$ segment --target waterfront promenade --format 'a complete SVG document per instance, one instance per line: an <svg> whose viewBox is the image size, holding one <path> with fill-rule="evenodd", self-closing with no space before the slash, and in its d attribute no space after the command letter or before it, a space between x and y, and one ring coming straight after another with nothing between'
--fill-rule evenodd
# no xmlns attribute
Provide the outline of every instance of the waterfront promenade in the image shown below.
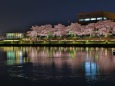
<svg viewBox="0 0 115 86"><path fill-rule="evenodd" d="M77 46L112 46L112 48L115 44L115 38L111 37L104 37L102 38L97 37L93 38L78 38L80 39L76 38L71 38L65 39L59 38L61 39L57 38L59 39L44 39L46 38L42 39L38 39L33 41L31 39L31 41L23 39L19 40L14 40L16 39L10 40L4 40L0 41L0 46L5 46L3 45L8 46L14 45L17 46L72 46L70 45Z"/></svg>

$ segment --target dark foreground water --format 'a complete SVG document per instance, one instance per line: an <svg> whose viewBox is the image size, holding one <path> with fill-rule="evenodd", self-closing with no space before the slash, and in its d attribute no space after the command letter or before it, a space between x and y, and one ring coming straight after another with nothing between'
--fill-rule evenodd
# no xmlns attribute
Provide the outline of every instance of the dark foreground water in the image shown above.
<svg viewBox="0 0 115 86"><path fill-rule="evenodd" d="M0 86L48 86L115 86L115 56L113 53L115 50L115 48L92 47L44 47L0 47Z"/></svg>

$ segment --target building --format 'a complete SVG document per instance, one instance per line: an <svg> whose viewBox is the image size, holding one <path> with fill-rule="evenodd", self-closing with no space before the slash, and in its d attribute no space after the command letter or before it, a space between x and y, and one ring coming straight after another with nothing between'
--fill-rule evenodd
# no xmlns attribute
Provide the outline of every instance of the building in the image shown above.
<svg viewBox="0 0 115 86"><path fill-rule="evenodd" d="M115 21L115 13L109 12L99 11L97 12L84 12L78 13L77 18L77 22L81 24L95 23L96 22L102 20L108 20L106 19Z"/></svg>
<svg viewBox="0 0 115 86"><path fill-rule="evenodd" d="M7 39L20 39L24 37L25 35L25 33L5 33L6 40Z"/></svg>

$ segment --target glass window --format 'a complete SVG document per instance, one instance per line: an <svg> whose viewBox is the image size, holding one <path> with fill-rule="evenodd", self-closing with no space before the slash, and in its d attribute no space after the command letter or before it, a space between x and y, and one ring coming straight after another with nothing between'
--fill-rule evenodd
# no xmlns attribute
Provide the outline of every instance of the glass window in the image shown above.
<svg viewBox="0 0 115 86"><path fill-rule="evenodd" d="M90 21L90 18L86 18L85 21Z"/></svg>
<svg viewBox="0 0 115 86"><path fill-rule="evenodd" d="M102 17L98 17L97 20L102 20Z"/></svg>
<svg viewBox="0 0 115 86"><path fill-rule="evenodd" d="M96 20L96 18L91 18L91 20Z"/></svg>
<svg viewBox="0 0 115 86"><path fill-rule="evenodd" d="M79 21L84 21L84 19L79 19Z"/></svg>
<svg viewBox="0 0 115 86"><path fill-rule="evenodd" d="M105 20L108 18L104 17L104 21Z"/></svg>

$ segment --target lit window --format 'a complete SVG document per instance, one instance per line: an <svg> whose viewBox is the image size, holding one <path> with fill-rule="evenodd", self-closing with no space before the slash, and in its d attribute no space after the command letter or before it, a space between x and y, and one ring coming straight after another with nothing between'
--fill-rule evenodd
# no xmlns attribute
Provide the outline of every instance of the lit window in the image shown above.
<svg viewBox="0 0 115 86"><path fill-rule="evenodd" d="M22 36L22 34L19 34L19 36Z"/></svg>
<svg viewBox="0 0 115 86"><path fill-rule="evenodd" d="M102 17L98 17L97 20L102 20Z"/></svg>
<svg viewBox="0 0 115 86"><path fill-rule="evenodd" d="M90 21L90 18L86 18L85 21Z"/></svg>
<svg viewBox="0 0 115 86"><path fill-rule="evenodd" d="M105 20L108 18L104 17L104 21Z"/></svg>
<svg viewBox="0 0 115 86"><path fill-rule="evenodd" d="M91 18L91 20L96 20L96 18Z"/></svg>
<svg viewBox="0 0 115 86"><path fill-rule="evenodd" d="M84 19L79 19L79 21L84 21Z"/></svg>

